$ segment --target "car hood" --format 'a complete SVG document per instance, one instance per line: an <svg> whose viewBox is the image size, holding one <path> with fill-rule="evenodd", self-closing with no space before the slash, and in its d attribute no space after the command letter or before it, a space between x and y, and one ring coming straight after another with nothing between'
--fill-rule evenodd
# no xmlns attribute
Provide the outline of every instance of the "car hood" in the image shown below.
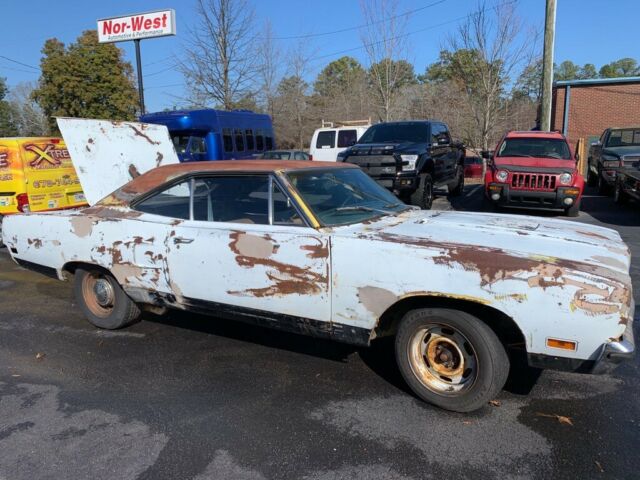
<svg viewBox="0 0 640 480"><path fill-rule="evenodd" d="M616 155L616 156L635 155L640 155L640 146L621 146L619 147L607 147L603 149L603 154Z"/></svg>
<svg viewBox="0 0 640 480"><path fill-rule="evenodd" d="M536 158L522 157L494 157L493 164L498 168L504 168L508 169L511 166L541 168L555 168L562 170L573 171L575 168L575 160L568 160L549 158L542 158L534 157Z"/></svg>
<svg viewBox="0 0 640 480"><path fill-rule="evenodd" d="M397 143L375 143L357 144L349 148L346 152L349 155L372 155L389 154L399 152L411 154L412 153L419 154L425 150L427 144L416 142L399 142Z"/></svg>
<svg viewBox="0 0 640 480"><path fill-rule="evenodd" d="M614 230L566 220L544 219L537 217L513 215L498 215L486 213L411 210L396 216L386 216L367 224L358 224L334 229L335 235L345 235L412 246L446 250L450 253L468 251L469 256L484 257L483 262L494 263L494 268L509 267L500 263L523 259L529 262L546 263L565 266L576 270L603 274L607 277L621 279L627 284L630 261L629 249Z"/></svg>
<svg viewBox="0 0 640 480"><path fill-rule="evenodd" d="M133 122L120 122L101 120L70 118L58 118L57 122L69 152L86 198L91 206L138 176L154 168L165 165L180 163L166 126Z"/></svg>

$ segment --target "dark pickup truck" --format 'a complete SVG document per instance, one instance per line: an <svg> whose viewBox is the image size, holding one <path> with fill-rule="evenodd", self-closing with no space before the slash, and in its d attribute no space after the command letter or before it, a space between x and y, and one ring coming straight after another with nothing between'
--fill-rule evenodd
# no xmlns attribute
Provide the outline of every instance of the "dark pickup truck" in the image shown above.
<svg viewBox="0 0 640 480"><path fill-rule="evenodd" d="M461 195L464 185L464 164L465 150L462 143L452 141L447 125L437 121L401 121L382 123L373 125L362 135L357 144L338 154L337 161L349 162L359 166L381 185L392 191L405 202L418 206L424 209L430 209L434 196L434 187L447 186L450 195Z"/></svg>
<svg viewBox="0 0 640 480"><path fill-rule="evenodd" d="M597 185L600 194L608 194L616 184L617 170L631 166L640 160L640 127L626 127L624 128L609 128L605 130L598 141L592 144L588 159L588 174L587 181L590 186Z"/></svg>

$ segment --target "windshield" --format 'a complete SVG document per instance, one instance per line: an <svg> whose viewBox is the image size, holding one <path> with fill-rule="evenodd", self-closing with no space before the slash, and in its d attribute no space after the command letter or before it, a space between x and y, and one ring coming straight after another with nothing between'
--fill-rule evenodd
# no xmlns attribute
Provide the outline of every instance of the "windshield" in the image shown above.
<svg viewBox="0 0 640 480"><path fill-rule="evenodd" d="M358 223L384 215L395 214L410 208L398 199L387 190L379 185L360 169L356 168L325 169L288 172L286 176L324 227Z"/></svg>
<svg viewBox="0 0 640 480"><path fill-rule="evenodd" d="M562 159L571 160L571 154L568 146L565 140L558 139L538 138L508 138L502 143L496 156L499 157L525 157L548 158Z"/></svg>
<svg viewBox="0 0 640 480"><path fill-rule="evenodd" d="M423 142L427 142L428 138L428 128L426 123L410 122L404 122L400 123L380 124L371 127L364 133L358 142L359 144L376 143L390 143L413 142L418 143Z"/></svg>
<svg viewBox="0 0 640 480"><path fill-rule="evenodd" d="M640 129L624 129L620 130L612 130L607 141L607 147L630 146L640 146Z"/></svg>

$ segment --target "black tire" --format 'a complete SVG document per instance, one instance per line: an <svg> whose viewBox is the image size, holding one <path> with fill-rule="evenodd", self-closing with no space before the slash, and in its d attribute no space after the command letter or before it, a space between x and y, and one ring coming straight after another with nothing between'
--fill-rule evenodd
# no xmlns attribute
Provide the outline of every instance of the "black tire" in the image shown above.
<svg viewBox="0 0 640 480"><path fill-rule="evenodd" d="M424 400L444 409L459 412L469 412L480 408L496 397L506 383L510 367L509 358L504 347L494 332L485 324L474 316L460 311L445 309L419 309L408 312L400 323L395 342L396 360L403 377L414 393Z"/></svg>
<svg viewBox="0 0 640 480"><path fill-rule="evenodd" d="M464 169L462 166L458 165L457 170L457 183L454 185L449 184L448 191L450 196L459 196L463 194L465 182Z"/></svg>
<svg viewBox="0 0 640 480"><path fill-rule="evenodd" d="M595 187L598 183L598 180L597 175L594 174L589 165L587 168L588 169L587 174L587 185L591 187Z"/></svg>
<svg viewBox="0 0 640 480"><path fill-rule="evenodd" d="M570 207L565 210L566 215L569 217L577 217L579 216L581 201L580 199L576 202Z"/></svg>
<svg viewBox="0 0 640 480"><path fill-rule="evenodd" d="M78 268L75 273L74 286L74 293L78 304L90 323L99 328L111 330L122 328L137 322L140 318L141 311L135 302L129 298L112 275L100 269L86 269Z"/></svg>
<svg viewBox="0 0 640 480"><path fill-rule="evenodd" d="M417 206L418 206L422 209L429 210L432 206L434 196L433 189L433 179L429 173L420 175L420 184L418 188L411 196L411 204Z"/></svg>
<svg viewBox="0 0 640 480"><path fill-rule="evenodd" d="M2 233L2 225L3 215L0 215L0 248L2 248L5 246L3 242Z"/></svg>
<svg viewBox="0 0 640 480"><path fill-rule="evenodd" d="M607 196L611 193L611 189L610 187L604 179L601 171L598 176L597 181L598 191L600 195L603 195Z"/></svg>
<svg viewBox="0 0 640 480"><path fill-rule="evenodd" d="M624 191L622 187L622 185L620 181L616 181L615 187L614 190L614 202L621 205L626 203L627 199L626 193Z"/></svg>

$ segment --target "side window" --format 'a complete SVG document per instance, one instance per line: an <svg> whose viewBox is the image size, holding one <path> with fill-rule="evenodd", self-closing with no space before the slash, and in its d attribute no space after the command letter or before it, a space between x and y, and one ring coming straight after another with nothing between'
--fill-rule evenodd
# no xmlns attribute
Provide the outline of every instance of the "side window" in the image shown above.
<svg viewBox="0 0 640 480"><path fill-rule="evenodd" d="M204 154L207 152L205 140L203 137L196 136L192 136L190 141L189 150L190 148L190 153L195 154Z"/></svg>
<svg viewBox="0 0 640 480"><path fill-rule="evenodd" d="M294 153L294 159L297 160L306 160L304 152L298 152L298 151Z"/></svg>
<svg viewBox="0 0 640 480"><path fill-rule="evenodd" d="M172 137L173 144L175 149L178 154L182 154L186 153L187 148L189 140L189 135L182 135L178 134L173 136Z"/></svg>
<svg viewBox="0 0 640 480"><path fill-rule="evenodd" d="M272 187L273 209L273 225L305 225L302 219L291 202L290 198L285 194L275 182L273 182Z"/></svg>
<svg viewBox="0 0 640 480"><path fill-rule="evenodd" d="M256 150L259 151L263 151L264 149L264 135L263 130L257 130L255 139L256 141Z"/></svg>
<svg viewBox="0 0 640 480"><path fill-rule="evenodd" d="M316 148L335 148L335 139L336 133L334 129L330 131L324 131L318 132L318 136L316 142Z"/></svg>
<svg viewBox="0 0 640 480"><path fill-rule="evenodd" d="M196 179L194 186L194 220L207 221L255 224L269 224L268 191L268 175L242 176L218 176Z"/></svg>
<svg viewBox="0 0 640 480"><path fill-rule="evenodd" d="M338 148L345 148L355 144L357 140L357 130L339 130L338 133Z"/></svg>
<svg viewBox="0 0 640 480"><path fill-rule="evenodd" d="M241 129L235 129L234 131L235 141L236 151L241 152L245 150L244 145L244 141L242 131Z"/></svg>
<svg viewBox="0 0 640 480"><path fill-rule="evenodd" d="M233 148L232 133L231 129L227 128L223 128L223 143L224 151L227 152L233 152Z"/></svg>
<svg viewBox="0 0 640 480"><path fill-rule="evenodd" d="M245 131L245 135L247 147L247 150L254 150L254 138L252 129L246 129Z"/></svg>
<svg viewBox="0 0 640 480"><path fill-rule="evenodd" d="M135 205L135 210L147 213L180 219L190 219L190 180L188 180L173 186Z"/></svg>
<svg viewBox="0 0 640 480"><path fill-rule="evenodd" d="M266 135L265 137L265 141L266 147L265 145L266 150L270 150L273 149L273 137L269 135Z"/></svg>

